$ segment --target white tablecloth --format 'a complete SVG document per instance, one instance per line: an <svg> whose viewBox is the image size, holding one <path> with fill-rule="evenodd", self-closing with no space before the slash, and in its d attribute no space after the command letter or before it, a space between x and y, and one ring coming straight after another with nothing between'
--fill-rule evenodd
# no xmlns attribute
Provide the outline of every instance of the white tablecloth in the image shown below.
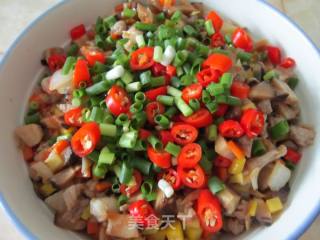
<svg viewBox="0 0 320 240"><path fill-rule="evenodd" d="M37 16L52 5L60 0L0 0L0 54L4 52L20 31ZM294 19L309 35L320 48L320 0L267 0ZM14 227L4 213L3 209L0 208L0 240L24 240L21 235ZM319 217L302 238L302 240L316 240L320 239L320 217Z"/></svg>

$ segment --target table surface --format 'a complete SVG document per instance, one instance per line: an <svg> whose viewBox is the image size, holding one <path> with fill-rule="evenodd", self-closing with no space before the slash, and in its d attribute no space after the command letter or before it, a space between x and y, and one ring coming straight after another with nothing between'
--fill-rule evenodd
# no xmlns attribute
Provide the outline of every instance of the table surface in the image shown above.
<svg viewBox="0 0 320 240"><path fill-rule="evenodd" d="M1 21L0 30L0 55L7 49L15 38L23 29L28 24L36 17L51 6L58 2L60 0L0 0L1 4L0 11L0 23ZM267 0L272 4L284 12L298 23L308 34L320 48L320 20L318 17L320 13L320 0ZM0 240L20 240L24 239L18 231L14 227L10 221L4 213L3 209L0 208L0 227L1 231ZM318 218L300 240L315 240L319 239L320 233L320 216Z"/></svg>

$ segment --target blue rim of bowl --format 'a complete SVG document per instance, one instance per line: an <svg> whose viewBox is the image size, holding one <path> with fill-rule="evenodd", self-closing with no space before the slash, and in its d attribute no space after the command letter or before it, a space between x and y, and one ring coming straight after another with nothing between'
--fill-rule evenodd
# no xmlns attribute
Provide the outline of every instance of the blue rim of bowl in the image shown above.
<svg viewBox="0 0 320 240"><path fill-rule="evenodd" d="M53 11L57 8L63 5L70 0L62 0L47 10L32 21L18 36L5 53L0 60L0 71L9 56L11 52L20 41L35 24L47 15ZM30 240L34 240L38 239L18 218L5 199L2 193L0 191L0 207L5 210L5 212L18 230L26 239ZM320 57L320 50L315 44L311 38L304 32L304 30L289 17L273 6L265 0L256 0L266 7L270 9L279 15L285 20L295 27L299 33L303 35L303 36L312 47L317 51ZM292 233L287 239L292 240L298 239L307 229L312 223L315 219L320 213L320 201L317 207L308 215L301 226Z"/></svg>

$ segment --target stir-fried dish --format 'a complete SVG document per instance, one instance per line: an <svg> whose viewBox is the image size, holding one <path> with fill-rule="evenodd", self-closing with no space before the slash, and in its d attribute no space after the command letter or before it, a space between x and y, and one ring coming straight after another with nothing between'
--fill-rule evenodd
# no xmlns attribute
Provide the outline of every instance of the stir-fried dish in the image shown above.
<svg viewBox="0 0 320 240"><path fill-rule="evenodd" d="M256 225L270 225L283 209L289 190L288 182L302 156L302 149L313 142L315 131L309 126L299 122L300 113L299 100L294 90L298 83L298 79L294 72L295 60L284 56L279 47L269 44L266 40L254 41L251 33L247 29L221 17L215 10L205 14L202 3L176 2L172 0L150 0L147 6L134 0L116 6L114 15L98 18L94 26L88 27L81 24L70 30L71 43L65 48L51 48L45 51L42 63L45 69L45 75L30 97L24 125L16 129L22 151L29 168L35 191L55 213L55 224L60 227L85 233L95 239L146 239L193 240L224 236L228 234L238 235Z"/></svg>

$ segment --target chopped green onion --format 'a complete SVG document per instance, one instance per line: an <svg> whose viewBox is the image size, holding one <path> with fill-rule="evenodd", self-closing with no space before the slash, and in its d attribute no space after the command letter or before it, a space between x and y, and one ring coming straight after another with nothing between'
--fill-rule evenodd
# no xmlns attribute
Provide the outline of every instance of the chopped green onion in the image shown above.
<svg viewBox="0 0 320 240"><path fill-rule="evenodd" d="M142 85L146 85L150 84L151 80L151 71L146 71L140 74L140 80L142 84Z"/></svg>
<svg viewBox="0 0 320 240"><path fill-rule="evenodd" d="M79 89L77 89L73 90L72 95L72 96L76 98L80 98L84 96L85 94L85 90L81 88Z"/></svg>
<svg viewBox="0 0 320 240"><path fill-rule="evenodd" d="M147 149L147 145L146 142L140 139L138 139L133 149L133 151L145 151Z"/></svg>
<svg viewBox="0 0 320 240"><path fill-rule="evenodd" d="M273 80L271 79L276 78L280 75L274 70L272 70L268 71L263 77L263 80L266 81Z"/></svg>
<svg viewBox="0 0 320 240"><path fill-rule="evenodd" d="M76 58L71 56L67 57L67 58L62 69L62 74L64 75L68 75L71 70L73 67L76 61Z"/></svg>
<svg viewBox="0 0 320 240"><path fill-rule="evenodd" d="M72 43L69 48L67 52L67 55L70 56L74 56L78 54L79 48L77 44L73 43Z"/></svg>
<svg viewBox="0 0 320 240"><path fill-rule="evenodd" d="M137 92L141 90L142 86L141 82L132 82L134 83L129 83L126 87L127 92Z"/></svg>
<svg viewBox="0 0 320 240"><path fill-rule="evenodd" d="M172 106L174 103L174 97L170 96L163 95L159 95L156 100L164 105L168 106Z"/></svg>
<svg viewBox="0 0 320 240"><path fill-rule="evenodd" d="M187 86L191 85L194 79L194 76L190 75L185 75L179 80L181 81L181 85L183 86Z"/></svg>
<svg viewBox="0 0 320 240"><path fill-rule="evenodd" d="M110 16L108 17L107 17L103 19L103 24L106 26L104 27L110 28L115 24L117 20L116 20L115 16Z"/></svg>
<svg viewBox="0 0 320 240"><path fill-rule="evenodd" d="M118 183L114 183L111 188L112 192L115 193L119 193L120 191L120 184Z"/></svg>
<svg viewBox="0 0 320 240"><path fill-rule="evenodd" d="M293 90L295 89L298 84L299 80L297 77L291 77L287 79L287 83L289 87Z"/></svg>
<svg viewBox="0 0 320 240"><path fill-rule="evenodd" d="M225 91L224 87L220 84L215 83L211 83L210 86L209 84L207 88L206 88L210 95L213 96L217 96L224 93Z"/></svg>
<svg viewBox="0 0 320 240"><path fill-rule="evenodd" d="M103 121L103 123L107 123L112 124L114 123L114 118L110 113L106 113L108 114L105 114Z"/></svg>
<svg viewBox="0 0 320 240"><path fill-rule="evenodd" d="M180 146L175 144L171 142L168 142L165 148L165 151L176 157L178 156L181 150L181 147Z"/></svg>
<svg viewBox="0 0 320 240"><path fill-rule="evenodd" d="M102 123L104 118L104 115L105 113L103 109L99 107L93 107L91 111L91 113L88 120L90 121L99 122L97 123Z"/></svg>
<svg viewBox="0 0 320 240"><path fill-rule="evenodd" d="M41 120L40 114L37 112L35 113L34 114L25 116L24 120L25 124L40 123L40 118Z"/></svg>
<svg viewBox="0 0 320 240"><path fill-rule="evenodd" d="M117 202L118 203L118 207L119 207L127 203L129 198L125 195L120 195Z"/></svg>
<svg viewBox="0 0 320 240"><path fill-rule="evenodd" d="M155 16L157 22L163 22L166 18L164 12L162 12L158 14Z"/></svg>
<svg viewBox="0 0 320 240"><path fill-rule="evenodd" d="M85 157L89 158L91 161L92 161L96 163L98 162L99 156L100 153L97 151L95 150L93 151Z"/></svg>
<svg viewBox="0 0 320 240"><path fill-rule="evenodd" d="M133 115L131 125L132 128L135 129L141 128L146 122L147 119L146 114L144 111L140 111L142 112L138 112Z"/></svg>
<svg viewBox="0 0 320 240"><path fill-rule="evenodd" d="M128 71L126 69L122 77L121 78L122 82L126 84L126 85L132 82L133 80L133 75Z"/></svg>
<svg viewBox="0 0 320 240"><path fill-rule="evenodd" d="M144 93L142 92L137 92L134 97L134 101L137 102L139 102L144 103L146 99L146 97Z"/></svg>
<svg viewBox="0 0 320 240"><path fill-rule="evenodd" d="M148 137L148 141L152 146L155 150L160 150L164 147L163 146L161 142L158 138L153 135L152 135Z"/></svg>
<svg viewBox="0 0 320 240"><path fill-rule="evenodd" d="M271 137L273 140L280 140L286 137L290 130L288 122L286 120L282 120L272 127L271 127L270 131Z"/></svg>
<svg viewBox="0 0 320 240"><path fill-rule="evenodd" d="M175 11L173 15L171 16L171 20L172 20L176 22L177 22L181 19L182 15L182 12L180 11Z"/></svg>
<svg viewBox="0 0 320 240"><path fill-rule="evenodd" d="M213 163L209 158L207 155L208 154L202 154L202 157L199 163L202 168L204 169L205 173L210 174L212 173L212 169Z"/></svg>
<svg viewBox="0 0 320 240"><path fill-rule="evenodd" d="M155 46L154 51L153 60L160 63L162 61L163 55L163 50L161 46Z"/></svg>
<svg viewBox="0 0 320 240"><path fill-rule="evenodd" d="M28 108L28 115L30 115L37 112L39 108L39 104L36 102L30 102Z"/></svg>
<svg viewBox="0 0 320 240"><path fill-rule="evenodd" d="M232 96L227 96L227 104L231 106L240 106L241 104L241 100L239 98Z"/></svg>
<svg viewBox="0 0 320 240"><path fill-rule="evenodd" d="M214 122L217 126L218 125L221 124L224 120L224 118L222 117L218 117L220 118L216 118Z"/></svg>
<svg viewBox="0 0 320 240"><path fill-rule="evenodd" d="M219 192L225 188L225 187L222 181L217 177L214 176L209 179L208 184L210 191L214 194L218 193Z"/></svg>
<svg viewBox="0 0 320 240"><path fill-rule="evenodd" d="M182 93L180 90L170 86L168 86L167 89L167 93L172 96L175 97L179 97L183 94Z"/></svg>
<svg viewBox="0 0 320 240"><path fill-rule="evenodd" d="M130 111L131 113L135 113L139 112L143 110L143 104L140 102L136 102L130 106Z"/></svg>
<svg viewBox="0 0 320 240"><path fill-rule="evenodd" d="M161 86L165 85L166 80L165 80L164 76L161 76L157 77L151 77L151 80L150 85L152 88Z"/></svg>
<svg viewBox="0 0 320 240"><path fill-rule="evenodd" d="M266 148L262 141L263 140L257 139L253 141L252 150L252 155L255 157L263 155L265 152L266 154Z"/></svg>
<svg viewBox="0 0 320 240"><path fill-rule="evenodd" d="M184 116L187 117L193 114L193 111L191 107L185 103L185 101L180 97L176 97L175 99L175 103L177 107Z"/></svg>
<svg viewBox="0 0 320 240"><path fill-rule="evenodd" d="M217 103L225 103L226 105L227 101L227 96L223 95L218 95L220 96L216 96L215 99Z"/></svg>
<svg viewBox="0 0 320 240"><path fill-rule="evenodd" d="M250 62L252 58L252 54L250 53L241 51L241 53L240 51L237 55L237 58L241 60L241 62Z"/></svg>
<svg viewBox="0 0 320 240"><path fill-rule="evenodd" d="M153 32L157 30L157 25L153 24L144 23L140 22L136 22L135 24L135 28L138 30L143 31L151 31Z"/></svg>
<svg viewBox="0 0 320 240"><path fill-rule="evenodd" d="M97 165L100 166L103 164L105 165L109 165L113 164L113 163L115 159L115 154L111 152L110 151L108 147L103 147L101 151L99 157Z"/></svg>
<svg viewBox="0 0 320 240"><path fill-rule="evenodd" d="M122 126L129 121L128 115L123 113L119 115L116 119L115 124L119 126Z"/></svg>
<svg viewBox="0 0 320 240"><path fill-rule="evenodd" d="M132 178L133 174L133 168L128 165L128 163L124 162L123 162L121 166L121 172L120 170L119 180L121 184L129 184Z"/></svg>
<svg viewBox="0 0 320 240"><path fill-rule="evenodd" d="M214 28L211 20L207 20L205 23L205 27L207 32L209 36L213 35L215 33L215 29Z"/></svg>
<svg viewBox="0 0 320 240"><path fill-rule="evenodd" d="M183 27L183 31L189 36L196 36L197 34L196 28L195 30L191 25L186 25Z"/></svg>
<svg viewBox="0 0 320 240"><path fill-rule="evenodd" d="M165 116L161 114L157 114L159 115L156 115L154 119L155 123L159 125L164 129L168 129L170 125L170 123L169 119Z"/></svg>
<svg viewBox="0 0 320 240"><path fill-rule="evenodd" d="M146 45L145 40L143 36L144 35L139 35L137 36L136 37L136 41L139 48L144 47Z"/></svg>
<svg viewBox="0 0 320 240"><path fill-rule="evenodd" d="M124 8L123 12L122 10L122 15L127 18L131 18L135 17L136 13L136 11L132 9L130 9L126 7L127 8Z"/></svg>
<svg viewBox="0 0 320 240"><path fill-rule="evenodd" d="M174 66L179 67L183 65L187 60L189 55L189 51L185 50L182 50L177 52L173 63Z"/></svg>
<svg viewBox="0 0 320 240"><path fill-rule="evenodd" d="M209 92L208 91L204 89L202 92L202 102L205 104L209 103L211 101L211 97Z"/></svg>
<svg viewBox="0 0 320 240"><path fill-rule="evenodd" d="M173 106L171 108L170 106L164 114L166 116L170 119L171 118L177 113L177 108Z"/></svg>
<svg viewBox="0 0 320 240"><path fill-rule="evenodd" d="M209 126L207 130L207 139L210 141L215 141L217 138L217 125L213 124Z"/></svg>
<svg viewBox="0 0 320 240"><path fill-rule="evenodd" d="M230 88L233 79L232 78L232 74L230 73L224 73L221 78L220 80L220 84L221 84L226 88Z"/></svg>
<svg viewBox="0 0 320 240"><path fill-rule="evenodd" d="M137 131L131 131L123 133L121 137L120 138L119 142L119 146L123 148L127 148L131 149L134 148L135 145L138 137L138 135Z"/></svg>
<svg viewBox="0 0 320 240"><path fill-rule="evenodd" d="M228 45L232 45L233 44L232 41L231 36L228 34L226 34L224 38L225 38L225 40Z"/></svg>
<svg viewBox="0 0 320 240"><path fill-rule="evenodd" d="M146 196L153 192L153 189L155 184L153 180L151 179L147 179L149 180L146 180L142 183L141 188L141 193L144 195L142 196Z"/></svg>
<svg viewBox="0 0 320 240"><path fill-rule="evenodd" d="M157 199L157 193L155 192L151 192L151 193L147 195L143 195L143 198L147 201L149 202L154 201Z"/></svg>
<svg viewBox="0 0 320 240"><path fill-rule="evenodd" d="M97 61L94 65L93 68L94 75L95 74L105 73L107 70L108 69L106 65L101 63Z"/></svg>
<svg viewBox="0 0 320 240"><path fill-rule="evenodd" d="M207 102L206 106L210 113L212 114L216 112L218 108L218 106L217 102L213 101L208 103Z"/></svg>
<svg viewBox="0 0 320 240"><path fill-rule="evenodd" d="M185 38L180 37L176 39L178 40L177 41L176 45L177 43L177 48L178 50L182 50L186 48L186 42L187 42ZM185 50L185 51L189 52L186 50Z"/></svg>
<svg viewBox="0 0 320 240"><path fill-rule="evenodd" d="M101 165L100 167L97 163L93 169L93 175L99 178L104 178L104 177L108 170L106 165Z"/></svg>
<svg viewBox="0 0 320 240"><path fill-rule="evenodd" d="M117 132L117 128L116 125L104 123L102 123L99 125L101 134L102 135L104 136L115 137Z"/></svg>
<svg viewBox="0 0 320 240"><path fill-rule="evenodd" d="M139 170L139 171L145 175L149 175L151 171L152 165L152 163L150 161L140 158L136 159L133 159L132 164L134 169L135 168Z"/></svg>
<svg viewBox="0 0 320 240"><path fill-rule="evenodd" d="M105 49L106 44L104 40L102 39L100 35L96 35L95 38L95 45L100 48L103 49Z"/></svg>
<svg viewBox="0 0 320 240"><path fill-rule="evenodd" d="M93 85L85 89L85 91L87 95L92 96L98 95L102 93L107 92L110 87L110 84L106 81L102 81L97 83L96 83Z"/></svg>
<svg viewBox="0 0 320 240"><path fill-rule="evenodd" d="M201 106L200 107L200 103L198 99L191 99L189 102L189 106L195 111L199 110Z"/></svg>

